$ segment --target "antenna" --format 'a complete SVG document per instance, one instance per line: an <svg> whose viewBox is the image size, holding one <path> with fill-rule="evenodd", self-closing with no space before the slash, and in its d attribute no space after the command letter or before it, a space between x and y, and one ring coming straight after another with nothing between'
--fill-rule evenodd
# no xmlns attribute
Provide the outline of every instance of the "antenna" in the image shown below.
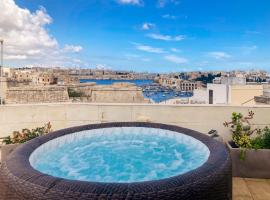
<svg viewBox="0 0 270 200"><path fill-rule="evenodd" d="M1 96L0 101L0 105L4 104L3 103L3 86L2 88L3 84L3 52L4 48L3 50L4 40L2 39L0 39L1 51L1 59L0 74L0 98Z"/></svg>

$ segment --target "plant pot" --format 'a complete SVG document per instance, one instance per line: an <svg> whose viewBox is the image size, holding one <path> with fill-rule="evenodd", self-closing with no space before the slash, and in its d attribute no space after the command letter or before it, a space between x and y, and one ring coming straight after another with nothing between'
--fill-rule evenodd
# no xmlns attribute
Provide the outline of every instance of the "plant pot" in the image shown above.
<svg viewBox="0 0 270 200"><path fill-rule="evenodd" d="M1 149L1 163L5 161L8 155L14 150L16 150L14 149L20 145L21 144L10 144L6 145L2 145L0 151Z"/></svg>
<svg viewBox="0 0 270 200"><path fill-rule="evenodd" d="M227 146L230 152L232 163L232 168L233 176L237 177L250 178L270 178L270 149L264 149L252 150L254 149L249 150L245 150L244 156L244 160L240 160L241 149L236 147L232 147L231 143L227 143Z"/></svg>

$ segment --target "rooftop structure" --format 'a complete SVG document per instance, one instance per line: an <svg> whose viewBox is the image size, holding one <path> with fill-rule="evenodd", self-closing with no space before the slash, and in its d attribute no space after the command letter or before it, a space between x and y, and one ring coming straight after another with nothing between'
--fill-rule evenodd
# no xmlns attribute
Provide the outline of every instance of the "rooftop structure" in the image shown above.
<svg viewBox="0 0 270 200"><path fill-rule="evenodd" d="M192 98L191 99L191 103L195 103L216 104L220 104L241 105L253 105L255 104L254 97L263 94L263 85L237 85L217 84L207 84L207 88L205 89L194 90L194 94Z"/></svg>

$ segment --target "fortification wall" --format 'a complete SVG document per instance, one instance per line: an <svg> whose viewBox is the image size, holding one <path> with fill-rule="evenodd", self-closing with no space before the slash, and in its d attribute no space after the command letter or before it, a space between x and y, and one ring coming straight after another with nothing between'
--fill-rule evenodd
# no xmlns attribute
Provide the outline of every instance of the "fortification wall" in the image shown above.
<svg viewBox="0 0 270 200"><path fill-rule="evenodd" d="M69 101L68 93L66 87L54 86L43 86L39 87L38 86L34 87L15 87L9 88L7 89L6 98L5 102L8 104L16 104L35 103L42 103L61 102L65 102Z"/></svg>

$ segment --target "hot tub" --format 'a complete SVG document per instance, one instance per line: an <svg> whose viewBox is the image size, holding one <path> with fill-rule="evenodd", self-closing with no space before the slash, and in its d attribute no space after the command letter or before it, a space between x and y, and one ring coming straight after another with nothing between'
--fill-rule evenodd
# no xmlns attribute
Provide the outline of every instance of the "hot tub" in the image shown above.
<svg viewBox="0 0 270 200"><path fill-rule="evenodd" d="M112 123L96 124L64 129L33 140L20 146L7 160L1 167L1 178L3 182L0 190L4 190L7 197L22 199L231 199L231 163L229 155L224 145L198 132L176 126L152 123L124 122L126 123Z"/></svg>

